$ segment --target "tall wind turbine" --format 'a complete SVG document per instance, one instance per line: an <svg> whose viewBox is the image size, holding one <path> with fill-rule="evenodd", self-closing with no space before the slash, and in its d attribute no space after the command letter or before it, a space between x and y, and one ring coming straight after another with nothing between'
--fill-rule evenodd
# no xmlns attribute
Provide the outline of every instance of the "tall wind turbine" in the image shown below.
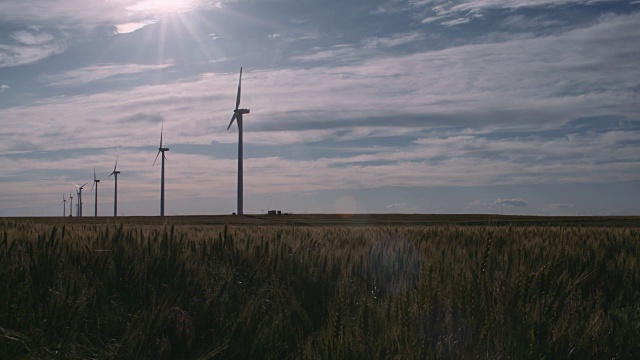
<svg viewBox="0 0 640 360"><path fill-rule="evenodd" d="M162 124L161 131L160 144L157 155L154 161L153 166L157 160L158 156L162 153L162 158L161 181L161 187L160 208L160 216L164 216L164 179L165 161L166 159L165 152L170 150L166 147L163 147L162 143L163 133L163 122Z"/></svg>
<svg viewBox="0 0 640 360"><path fill-rule="evenodd" d="M98 184L100 181L100 180L96 178L95 166L94 168L94 178L91 190L90 192L92 192L95 184L95 190L96 190L95 194L94 209L94 216L97 217L97 213L98 203L97 201L98 197Z"/></svg>
<svg viewBox="0 0 640 360"><path fill-rule="evenodd" d="M236 108L227 129L227 131L236 119L237 119L239 133L238 134L238 167L237 190L237 215L243 215L243 145L242 141L243 131L243 114L250 114L250 109L239 109L241 94L241 88L242 68L241 66L236 102Z"/></svg>
<svg viewBox="0 0 640 360"><path fill-rule="evenodd" d="M117 166L117 164L118 156L117 156L113 172L109 175L109 177L113 175L114 175L115 182L114 199L114 217L118 216L117 215L117 175L121 172L116 170Z"/></svg>
<svg viewBox="0 0 640 360"><path fill-rule="evenodd" d="M73 203L73 197L71 191L70 192L70 215L68 216L72 217Z"/></svg>
<svg viewBox="0 0 640 360"><path fill-rule="evenodd" d="M67 201L63 192L63 201L62 199L61 204L63 204L63 219L66 215L66 205Z"/></svg>
<svg viewBox="0 0 640 360"><path fill-rule="evenodd" d="M77 190L78 196L78 202L77 200L78 206L78 210L77 215L78 217L82 217L82 204L83 206L82 197L82 191L84 187L88 182L86 182L86 183L80 186L74 183L74 185L79 189Z"/></svg>

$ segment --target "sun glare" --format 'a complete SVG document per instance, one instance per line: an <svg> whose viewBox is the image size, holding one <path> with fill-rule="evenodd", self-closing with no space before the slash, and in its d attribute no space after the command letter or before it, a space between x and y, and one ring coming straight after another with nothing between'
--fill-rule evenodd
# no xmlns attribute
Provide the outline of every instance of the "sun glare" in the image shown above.
<svg viewBox="0 0 640 360"><path fill-rule="evenodd" d="M155 15L159 15L182 12L192 10L197 4L198 0L142 0L126 8L133 13L150 13Z"/></svg>

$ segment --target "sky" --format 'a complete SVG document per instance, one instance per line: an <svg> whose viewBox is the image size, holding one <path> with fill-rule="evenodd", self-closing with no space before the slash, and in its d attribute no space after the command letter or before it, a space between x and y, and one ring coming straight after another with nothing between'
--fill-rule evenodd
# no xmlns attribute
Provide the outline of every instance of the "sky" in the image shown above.
<svg viewBox="0 0 640 360"><path fill-rule="evenodd" d="M226 130L234 110L240 66L243 67L241 107L252 109L244 118L244 213L260 214L272 208L294 213L495 213L530 215L640 215L640 1L590 0L258 0L94 0L0 0L0 216L60 216L71 191L76 202L75 186L88 182L83 193L83 215L94 216L93 171L98 179L98 215L113 215L114 178L109 176L118 158L118 215L159 215L160 165L154 164L163 127L163 145L168 147L165 178L165 215L226 214L236 211L237 125Z"/></svg>

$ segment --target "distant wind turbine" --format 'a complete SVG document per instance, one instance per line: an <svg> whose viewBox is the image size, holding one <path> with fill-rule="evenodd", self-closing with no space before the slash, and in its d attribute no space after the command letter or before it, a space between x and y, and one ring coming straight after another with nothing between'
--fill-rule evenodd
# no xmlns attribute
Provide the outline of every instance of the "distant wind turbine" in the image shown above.
<svg viewBox="0 0 640 360"><path fill-rule="evenodd" d="M241 66L236 101L236 108L227 129L227 131L237 118L238 130L238 162L237 195L237 215L243 215L243 145L242 141L243 137L243 114L250 114L250 109L239 109L241 94L241 88L242 68Z"/></svg>
<svg viewBox="0 0 640 360"><path fill-rule="evenodd" d="M73 197L71 191L70 192L70 215L68 216L72 217L73 201Z"/></svg>
<svg viewBox="0 0 640 360"><path fill-rule="evenodd" d="M92 192L95 184L95 190L96 190L95 194L94 209L94 216L97 217L97 212L98 204L97 199L98 201L98 184L100 181L100 180L96 178L95 166L94 168L94 177L92 187L90 192Z"/></svg>
<svg viewBox="0 0 640 360"><path fill-rule="evenodd" d="M83 213L82 212L82 204L83 206L82 197L82 191L85 185L89 183L87 181L86 183L80 186L74 183L74 185L79 189L77 190L78 196L78 202L77 200L78 206L78 210L77 215L78 217L82 217Z"/></svg>
<svg viewBox="0 0 640 360"><path fill-rule="evenodd" d="M157 155L154 161L153 166L154 166L160 153L162 153L162 157L161 180L161 186L160 209L160 216L164 216L164 181L165 163L166 157L164 152L169 151L169 148L163 146L162 142L163 136L163 122L162 124L161 131L160 144Z"/></svg>
<svg viewBox="0 0 640 360"><path fill-rule="evenodd" d="M67 201L65 197L65 195L63 192L63 199L61 203L62 205L63 203L63 217L67 216L66 215L66 205Z"/></svg>
<svg viewBox="0 0 640 360"><path fill-rule="evenodd" d="M115 182L114 199L114 217L118 216L117 215L117 175L121 172L116 170L117 168L117 164L118 156L117 156L113 172L109 175L109 177L113 175L114 175Z"/></svg>

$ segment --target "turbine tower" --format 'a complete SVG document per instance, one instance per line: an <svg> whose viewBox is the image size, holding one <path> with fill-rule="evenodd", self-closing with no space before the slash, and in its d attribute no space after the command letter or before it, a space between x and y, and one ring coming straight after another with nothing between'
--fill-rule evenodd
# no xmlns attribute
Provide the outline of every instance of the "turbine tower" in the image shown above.
<svg viewBox="0 0 640 360"><path fill-rule="evenodd" d="M162 158L161 179L161 183L160 212L160 216L164 216L164 179L165 161L166 159L165 152L170 150L166 147L163 147L162 143L163 135L163 125L162 123L161 131L160 144L157 155L154 161L153 166L157 160L158 156L162 153Z"/></svg>
<svg viewBox="0 0 640 360"><path fill-rule="evenodd" d="M78 189L76 189L76 217L79 217L80 215L80 201Z"/></svg>
<svg viewBox="0 0 640 360"><path fill-rule="evenodd" d="M91 190L90 192L92 192L95 184L95 190L96 190L95 194L94 209L94 216L97 217L97 212L98 204L97 199L98 201L98 183L101 181L98 179L96 179L95 166L94 169L94 178Z"/></svg>
<svg viewBox="0 0 640 360"><path fill-rule="evenodd" d="M63 219L66 215L66 205L67 201L63 192L63 201L62 199L61 204L63 204Z"/></svg>
<svg viewBox="0 0 640 360"><path fill-rule="evenodd" d="M71 191L70 192L70 215L68 216L72 217L73 201L73 197Z"/></svg>
<svg viewBox="0 0 640 360"><path fill-rule="evenodd" d="M115 182L114 199L114 217L118 216L117 215L117 175L121 172L116 170L117 166L117 164L118 156L117 156L113 172L109 175L109 177L113 175L114 175Z"/></svg>
<svg viewBox="0 0 640 360"><path fill-rule="evenodd" d="M239 109L241 94L241 88L242 68L241 66L236 101L236 108L227 129L227 131L237 118L238 130L238 167L237 190L237 215L243 215L243 145L242 141L243 135L243 114L250 114L250 109Z"/></svg>
<svg viewBox="0 0 640 360"><path fill-rule="evenodd" d="M78 217L82 217L82 204L83 206L82 199L82 191L84 187L88 182L86 182L86 183L80 186L74 183L74 184L78 189L77 191L78 195L78 199L77 204L78 202L78 208L77 215Z"/></svg>

